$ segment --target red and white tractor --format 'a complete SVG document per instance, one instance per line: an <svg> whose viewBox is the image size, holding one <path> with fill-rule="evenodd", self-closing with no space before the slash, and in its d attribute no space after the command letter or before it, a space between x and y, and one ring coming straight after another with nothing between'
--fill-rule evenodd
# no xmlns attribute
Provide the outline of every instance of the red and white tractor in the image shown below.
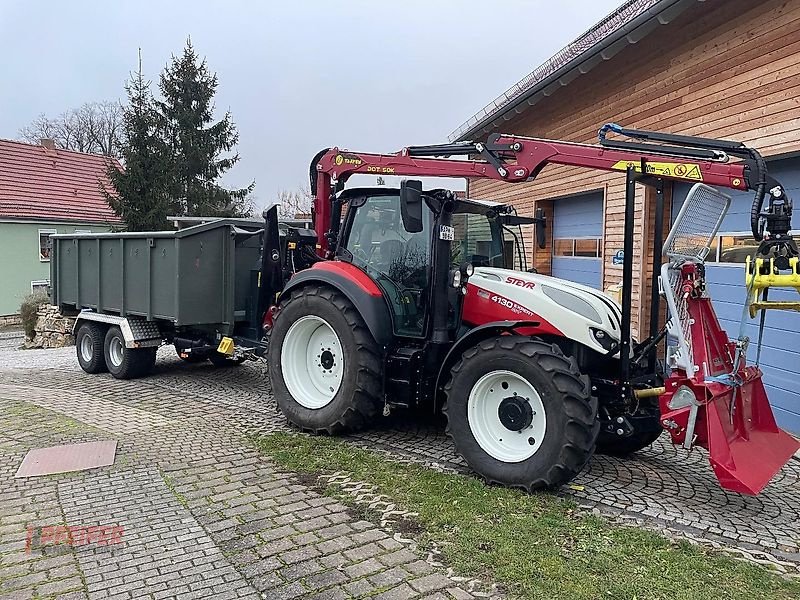
<svg viewBox="0 0 800 600"><path fill-rule="evenodd" d="M505 135L492 137L488 142L406 148L397 154L381 155L326 149L311 164L315 232L314 249L278 236L276 210L267 211L260 300L265 312L270 379L278 405L291 423L310 432L336 434L365 428L395 407L429 406L447 416L447 431L469 466L488 481L529 490L561 486L581 471L595 450L624 456L646 447L666 429L676 444L704 446L723 488L757 494L798 447L797 442L776 426L757 367L746 365L744 340L730 341L718 324L704 286L703 259L728 206L727 197L712 186L755 191L753 232L764 239L759 249L758 276L797 266L797 248L789 235L791 204L780 184L770 178L760 154L741 143L629 130L611 124L601 130L599 146ZM595 289L527 271L521 226L533 224L539 244L544 241L545 219L518 216L512 206L463 198L445 189L423 190L420 181L404 181L400 188L343 188L352 174L490 178L511 183L531 181L549 163L622 171L627 177L622 306ZM668 260L652 282L650 335L639 343L631 337L634 192L637 183L656 187L656 215L662 215L664 180L703 181L693 188L663 248ZM662 256L662 223L657 218L653 256ZM659 291L668 299L666 325L659 324ZM671 339L666 351L666 373L656 355L663 339ZM628 139L606 139L609 130Z"/></svg>

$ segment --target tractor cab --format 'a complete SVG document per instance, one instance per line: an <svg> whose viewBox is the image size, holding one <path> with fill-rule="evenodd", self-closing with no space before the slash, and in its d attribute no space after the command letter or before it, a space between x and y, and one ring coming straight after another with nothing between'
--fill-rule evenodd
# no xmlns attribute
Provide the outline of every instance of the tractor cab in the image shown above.
<svg viewBox="0 0 800 600"><path fill-rule="evenodd" d="M534 219L515 215L512 207L500 203L459 198L452 191L439 189L423 192L419 186L419 199L415 208L410 208L405 181L400 188L355 188L340 192L337 199L347 209L335 253L339 260L348 262L365 272L377 284L390 307L394 334L402 337L425 338L432 323L432 308L439 302L447 313L448 329L452 332L459 324L461 289L467 278L466 270L475 267L492 267L504 269L527 268L521 225L533 223ZM448 277L441 290L432 284L440 271Z"/></svg>

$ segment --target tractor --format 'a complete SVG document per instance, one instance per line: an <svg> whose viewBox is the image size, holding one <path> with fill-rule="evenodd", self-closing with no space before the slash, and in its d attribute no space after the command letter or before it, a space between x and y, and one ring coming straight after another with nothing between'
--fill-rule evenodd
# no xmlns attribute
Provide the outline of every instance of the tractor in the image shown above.
<svg viewBox="0 0 800 600"><path fill-rule="evenodd" d="M597 145L495 134L486 142L407 147L395 154L370 154L327 148L315 156L310 169L315 235L292 241L278 235L276 207L267 211L259 294L268 346L269 373L276 402L289 422L305 431L335 435L361 430L396 408L421 407L445 413L447 433L468 465L486 481L531 490L559 487L577 476L595 451L624 456L647 447L666 429L676 444L705 447L721 486L742 493L757 494L798 448L798 442L776 426L757 367L746 365L746 340L731 341L718 324L705 289L703 261L730 200L716 187L755 191L752 229L762 240L750 277L765 276L797 265L797 248L790 235L791 202L780 184L769 176L760 153L738 142L634 130L610 124L601 128ZM344 188L352 174L481 178L517 183L531 181L549 163L623 172L627 178L622 300L621 306L596 289L528 271L523 241L531 228L542 246L547 225L542 214L519 216L511 205L462 197L448 189L424 189L420 180L403 180L400 187ZM650 336L638 342L631 334L634 196L636 183L656 188L656 216L663 213L664 181L696 181L665 243L660 215L656 224L654 255L668 257L660 272L652 275ZM667 323L659 323L661 295L667 299ZM663 340L670 340L663 362L658 353Z"/></svg>

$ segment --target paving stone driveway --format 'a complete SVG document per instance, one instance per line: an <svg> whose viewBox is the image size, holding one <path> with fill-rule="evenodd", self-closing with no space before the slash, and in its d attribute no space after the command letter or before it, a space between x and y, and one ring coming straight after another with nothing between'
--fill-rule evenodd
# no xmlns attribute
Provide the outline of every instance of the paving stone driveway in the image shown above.
<svg viewBox="0 0 800 600"><path fill-rule="evenodd" d="M159 362L159 375L147 380L120 383L107 375L88 377L73 366L73 349L44 351L0 352L0 598L275 598L470 598L492 592L448 577L442 566L427 560L413 541L364 519L359 514L276 467L251 447L244 434L286 428L269 401L255 409L237 405L238 392L254 398L266 385L258 370L250 367L226 370L184 365L172 357ZM119 439L115 466L81 473L23 479L12 478L25 452L32 447L105 439ZM122 544L70 547L40 543L36 530L26 552L28 526L122 526Z"/></svg>
<svg viewBox="0 0 800 600"><path fill-rule="evenodd" d="M18 352L0 349L0 408L9 416L0 419L0 594L24 597L76 590L76 597L165 597L177 591L184 597L348 597L357 596L465 598L482 591L448 579L444 571L422 559L413 543L376 526L275 467L244 443L243 436L286 428L271 398L262 365L248 364L232 370L180 363L168 348L161 351L156 373L147 379L120 383L107 375L87 376L76 367L73 349ZM800 564L800 462L792 461L757 499L721 491L702 452L686 453L660 441L634 459L596 458L565 492L589 509L698 537L744 553L755 560L781 561L786 569L796 573ZM382 421L374 430L349 438L355 443L445 470L467 471L438 424L399 415ZM120 440L116 466L84 474L22 480L10 478L28 447L111 437ZM24 554L25 524L122 524L125 528L125 544L117 548L82 548L64 555L47 548Z"/></svg>

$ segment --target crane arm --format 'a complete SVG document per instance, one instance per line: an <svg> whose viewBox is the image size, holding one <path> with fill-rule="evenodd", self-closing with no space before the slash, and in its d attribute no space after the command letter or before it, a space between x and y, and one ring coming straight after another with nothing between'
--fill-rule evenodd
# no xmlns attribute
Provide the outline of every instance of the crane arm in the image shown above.
<svg viewBox="0 0 800 600"><path fill-rule="evenodd" d="M600 144L586 144L511 135L492 135L486 143L468 142L428 146L411 146L392 154L377 154L353 152L332 148L318 154L311 166L313 205L318 254L327 257L332 228L331 219L335 191L341 190L347 179L354 174L448 177L490 179L514 183L532 181L548 163L608 171L627 171L629 166L640 172L664 179L691 182L703 182L710 185L740 190L756 190L759 207L764 194L766 172L759 154L738 142L629 130L610 123L599 131ZM606 140L608 130L644 141L640 142ZM730 155L743 160L729 162ZM452 156L463 156L467 158L457 159Z"/></svg>

